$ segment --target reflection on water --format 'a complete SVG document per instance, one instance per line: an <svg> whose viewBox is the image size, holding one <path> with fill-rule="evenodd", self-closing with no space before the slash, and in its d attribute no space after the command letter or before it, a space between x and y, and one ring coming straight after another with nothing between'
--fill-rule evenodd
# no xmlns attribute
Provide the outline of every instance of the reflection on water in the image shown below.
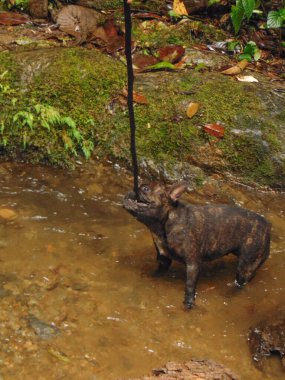
<svg viewBox="0 0 285 380"><path fill-rule="evenodd" d="M127 378L145 374L169 360L183 361L192 358L210 358L222 363L241 375L244 380L280 379L285 375L277 358L267 360L263 374L252 365L247 344L247 329L284 302L285 276L285 236L284 197L271 194L264 194L222 186L227 199L233 199L244 206L264 214L273 223L273 239L271 255L254 280L240 291L231 286L235 275L235 259L230 257L205 264L198 285L197 306L190 312L184 312L182 305L185 275L182 264L175 264L168 274L158 279L151 276L156 266L154 249L149 232L121 208L121 197L131 186L131 180L120 172L110 168L105 168L97 164L93 168L71 173L45 168L4 164L0 168L0 208L13 210L18 218L0 220L0 364L2 379L108 379ZM199 200L199 194L193 194L190 198Z"/></svg>

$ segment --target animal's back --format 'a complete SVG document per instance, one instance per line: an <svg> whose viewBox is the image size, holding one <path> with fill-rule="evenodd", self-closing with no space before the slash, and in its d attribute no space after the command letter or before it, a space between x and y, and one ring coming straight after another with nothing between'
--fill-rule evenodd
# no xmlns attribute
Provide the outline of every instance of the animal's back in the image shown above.
<svg viewBox="0 0 285 380"><path fill-rule="evenodd" d="M229 252L238 253L243 246L252 246L253 251L258 248L254 245L262 246L266 244L270 231L270 224L261 216L253 212L237 206L227 205L214 205L198 206L186 205L180 204L174 211L170 213L166 231L168 241L171 247L179 251L193 249L195 245L203 255L205 259L213 259Z"/></svg>

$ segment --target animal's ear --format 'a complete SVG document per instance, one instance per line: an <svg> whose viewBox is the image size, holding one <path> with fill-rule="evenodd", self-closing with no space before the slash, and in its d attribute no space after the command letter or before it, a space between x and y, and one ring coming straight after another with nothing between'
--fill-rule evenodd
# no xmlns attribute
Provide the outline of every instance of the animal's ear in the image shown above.
<svg viewBox="0 0 285 380"><path fill-rule="evenodd" d="M169 191L169 198L173 201L177 201L180 197L187 189L187 184L183 182L181 183L179 183L172 186Z"/></svg>

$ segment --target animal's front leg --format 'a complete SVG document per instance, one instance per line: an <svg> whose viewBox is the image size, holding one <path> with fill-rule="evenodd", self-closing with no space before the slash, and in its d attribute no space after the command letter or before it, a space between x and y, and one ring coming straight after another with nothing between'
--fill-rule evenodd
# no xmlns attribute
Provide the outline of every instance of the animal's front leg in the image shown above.
<svg viewBox="0 0 285 380"><path fill-rule="evenodd" d="M167 247L165 241L154 234L152 234L153 239L157 253L157 260L159 263L158 267L155 272L155 276L159 276L165 273L169 268L172 262L172 261L169 256Z"/></svg>
<svg viewBox="0 0 285 380"><path fill-rule="evenodd" d="M196 286L198 278L199 272L199 264L197 263L193 263L189 264L186 264L186 280L185 297L184 302L185 308L190 309L193 305L195 298Z"/></svg>

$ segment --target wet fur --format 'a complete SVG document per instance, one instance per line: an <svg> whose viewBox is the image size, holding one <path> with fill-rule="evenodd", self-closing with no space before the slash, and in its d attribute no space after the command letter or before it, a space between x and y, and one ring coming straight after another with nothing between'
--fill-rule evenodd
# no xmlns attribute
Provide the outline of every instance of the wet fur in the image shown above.
<svg viewBox="0 0 285 380"><path fill-rule="evenodd" d="M125 208L134 216L151 230L158 255L159 266L156 273L162 273L168 269L173 259L183 262L186 266L185 306L190 309L194 302L197 282L202 261L214 259L232 253L238 257L238 262L236 276L236 284L241 287L253 278L257 270L268 257L270 246L270 233L271 225L261 216L251 211L232 205L208 205L204 206L185 204L177 200L187 189L186 184L179 184L169 187L156 183L151 183L146 185L141 185L139 189L139 200L135 200L134 193L127 193L123 203Z"/></svg>

